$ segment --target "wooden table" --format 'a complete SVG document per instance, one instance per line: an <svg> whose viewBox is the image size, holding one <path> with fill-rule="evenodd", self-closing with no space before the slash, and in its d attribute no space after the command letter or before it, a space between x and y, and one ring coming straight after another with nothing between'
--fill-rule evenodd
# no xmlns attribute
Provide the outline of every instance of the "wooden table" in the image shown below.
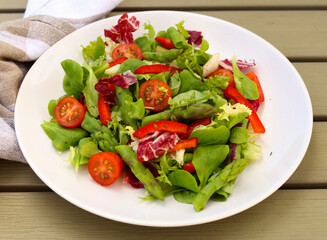
<svg viewBox="0 0 327 240"><path fill-rule="evenodd" d="M294 65L301 75L310 93L314 112L314 125L312 139L307 153L300 166L293 175L278 191L262 202L248 210L223 220L196 226L173 228L157 228L134 226L105 219L94 215L76 207L60 197L49 189L34 173L28 165L4 160L0 160L0 239L146 239L261 239L326 239L327 231L327 116L327 0L212 0L167 0L163 1L147 0L125 0L110 16L132 11L161 9L190 11L220 18L235 23L248 29L261 36L279 49ZM22 17L27 0L0 0L0 22Z"/></svg>

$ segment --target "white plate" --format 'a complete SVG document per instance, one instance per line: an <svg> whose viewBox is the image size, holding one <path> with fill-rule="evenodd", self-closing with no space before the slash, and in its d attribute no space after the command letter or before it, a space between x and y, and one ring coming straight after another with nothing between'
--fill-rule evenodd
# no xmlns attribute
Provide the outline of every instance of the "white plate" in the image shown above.
<svg viewBox="0 0 327 240"><path fill-rule="evenodd" d="M77 174L70 163L63 161L68 159L68 153L59 154L51 144L50 140L40 126L43 120L50 120L47 110L47 105L50 99L55 99L64 94L62 87L62 81L64 73L59 63L65 59L70 58L82 63L81 45L85 46L102 34L104 29L116 24L119 16L113 17L96 22L74 32L58 42L39 58L27 74L19 91L15 114L15 121L18 140L23 153L31 167L44 183L65 199L83 209L103 217L131 224L163 227L193 225L222 219L248 209L266 198L278 189L291 175L299 165L307 149L312 131L313 118L310 98L302 79L291 63L275 48L263 39L243 28L222 20L202 15L184 12L164 11L147 11L128 14L136 16L141 23L140 28L134 35L135 39L143 34L143 23L150 21L157 31L166 29L185 19L185 29L202 31L204 37L209 43L210 47L209 52L214 53L218 51L225 57L231 57L236 54L239 59L255 59L257 64L255 71L259 77L267 99L260 109L259 114L266 128L266 133L259 138L257 142L263 149L263 156L261 160L253 163L244 171L238 179L233 193L226 202L217 202L209 201L205 209L197 213L192 205L177 203L172 196L167 198L164 202L157 201L151 202L142 200L138 197L144 196L144 190L136 190L125 184L120 179L109 187L103 187L95 183L88 174L87 169L82 166Z"/></svg>

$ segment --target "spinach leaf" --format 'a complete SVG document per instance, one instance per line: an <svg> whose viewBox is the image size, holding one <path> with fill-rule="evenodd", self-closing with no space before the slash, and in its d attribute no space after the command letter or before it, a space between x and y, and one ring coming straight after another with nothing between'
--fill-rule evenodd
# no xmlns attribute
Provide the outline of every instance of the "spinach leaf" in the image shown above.
<svg viewBox="0 0 327 240"><path fill-rule="evenodd" d="M207 127L196 129L191 133L190 138L197 138L198 142L197 144L200 145L219 144L226 144L230 136L230 132L228 128L226 126L222 125L217 128L209 127Z"/></svg>
<svg viewBox="0 0 327 240"><path fill-rule="evenodd" d="M86 81L86 85L83 91L83 95L84 94L87 107L88 110L93 117L97 117L99 115L98 106L98 100L99 94L95 89L95 85L98 81L93 71L90 67L86 65L85 68L89 73L88 79Z"/></svg>
<svg viewBox="0 0 327 240"><path fill-rule="evenodd" d="M224 161L227 156L229 152L229 148L228 145L209 145L205 146L200 146L196 147L193 156L193 164L196 170L197 175L200 181L200 188L204 187L206 184L209 178L215 169Z"/></svg>
<svg viewBox="0 0 327 240"><path fill-rule="evenodd" d="M173 194L175 200L181 203L190 204L194 203L193 202L194 197L195 199L196 193L191 191L184 190L182 191L178 191L174 193Z"/></svg>
<svg viewBox="0 0 327 240"><path fill-rule="evenodd" d="M85 87L84 83L83 82L83 70L81 66L76 61L68 59L65 60L61 62L62 67L65 72L65 75L63 81L63 88L65 92L69 95L73 95L77 100L82 93L82 91Z"/></svg>
<svg viewBox="0 0 327 240"><path fill-rule="evenodd" d="M233 75L236 87L236 88L246 99L255 100L259 98L259 94L256 83L249 78L242 72L239 69L236 62L236 57L235 55L232 59L233 69Z"/></svg>
<svg viewBox="0 0 327 240"><path fill-rule="evenodd" d="M173 185L185 188L190 190L194 192L198 192L199 190L196 180L191 173L188 172L184 170L178 170L171 172L168 176L168 178L172 184Z"/></svg>
<svg viewBox="0 0 327 240"><path fill-rule="evenodd" d="M146 65L146 63L145 63L140 60L132 58L125 60L120 66L118 73L119 71L119 73L123 73L129 70L132 72L136 71L135 70L141 66Z"/></svg>
<svg viewBox="0 0 327 240"><path fill-rule="evenodd" d="M179 75L181 82L181 84L179 92L180 93L186 92L192 90L196 90L201 91L206 90L206 87L203 82L202 82L197 78L189 71L187 70L183 70Z"/></svg>
<svg viewBox="0 0 327 240"><path fill-rule="evenodd" d="M47 135L52 141L53 146L60 151L64 151L68 149L69 149L70 146L76 146L80 140L81 139L87 136L88 136L89 133L81 128L68 128L62 127L59 123L55 122L50 122L44 121L41 125L41 126Z"/></svg>

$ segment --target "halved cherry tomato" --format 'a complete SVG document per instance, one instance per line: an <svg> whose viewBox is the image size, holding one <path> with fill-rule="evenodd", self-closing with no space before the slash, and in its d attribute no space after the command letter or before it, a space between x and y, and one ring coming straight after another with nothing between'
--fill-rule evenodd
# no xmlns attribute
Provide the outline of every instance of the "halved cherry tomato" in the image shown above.
<svg viewBox="0 0 327 240"><path fill-rule="evenodd" d="M168 107L168 101L172 96L172 92L169 86L165 83L161 81L157 80L148 80L141 85L139 89L139 98L143 98L144 106L148 109L154 111L161 111Z"/></svg>
<svg viewBox="0 0 327 240"><path fill-rule="evenodd" d="M121 174L122 173L123 165L122 158L121 160L120 156L112 152L101 152L92 156L89 160L88 165L88 169L89 173L94 180L101 185L106 186L113 184Z"/></svg>
<svg viewBox="0 0 327 240"><path fill-rule="evenodd" d="M112 55L113 60L115 60L122 57L133 58L135 58L141 60L143 56L142 50L135 44L133 43L126 43L128 44L123 44L119 45L113 50Z"/></svg>
<svg viewBox="0 0 327 240"><path fill-rule="evenodd" d="M80 126L84 118L86 112L86 108L77 100L73 97L68 96L63 98L58 102L58 103L55 108L54 114L55 118L60 125L71 128L78 127Z"/></svg>
<svg viewBox="0 0 327 240"><path fill-rule="evenodd" d="M207 77L209 77L217 75L221 76L225 76L229 77L229 86L233 87L234 88L235 88L235 84L232 71L225 69L218 69L212 73Z"/></svg>
<svg viewBox="0 0 327 240"><path fill-rule="evenodd" d="M192 162L192 161L189 162L184 164L183 167L184 170L189 172L190 173L194 173L196 171L194 166Z"/></svg>

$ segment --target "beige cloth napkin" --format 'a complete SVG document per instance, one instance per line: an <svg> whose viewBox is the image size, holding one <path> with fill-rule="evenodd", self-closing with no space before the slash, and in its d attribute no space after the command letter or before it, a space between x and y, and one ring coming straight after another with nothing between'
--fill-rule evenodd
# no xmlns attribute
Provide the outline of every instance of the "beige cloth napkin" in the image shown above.
<svg viewBox="0 0 327 240"><path fill-rule="evenodd" d="M26 162L17 142L14 125L14 112L16 99L19 88L22 81L29 68L36 59L56 42L73 31L87 24L100 19L104 17L123 0L94 0L90 1L86 0L29 0L25 14L23 19L6 22L0 24L0 159L14 160L15 161Z"/></svg>

